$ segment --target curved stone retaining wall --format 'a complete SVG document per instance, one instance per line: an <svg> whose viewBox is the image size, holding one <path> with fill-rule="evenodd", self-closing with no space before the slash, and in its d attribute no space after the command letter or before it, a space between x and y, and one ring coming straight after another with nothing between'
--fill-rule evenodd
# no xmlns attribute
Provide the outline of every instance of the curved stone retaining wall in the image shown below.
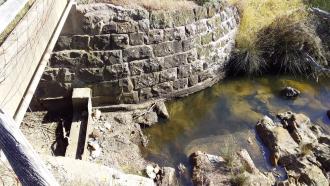
<svg viewBox="0 0 330 186"><path fill-rule="evenodd" d="M234 39L237 28L237 10L223 3L216 3L188 10L150 12L140 9L128 9L107 4L100 4L78 5L71 15L70 21L68 20L47 68L40 83L37 96L41 98L48 98L64 96L70 96L72 87L91 87L93 92L93 105L103 104L136 103L155 98L163 98L183 96L195 92L212 85L224 76L224 66L234 45Z"/></svg>

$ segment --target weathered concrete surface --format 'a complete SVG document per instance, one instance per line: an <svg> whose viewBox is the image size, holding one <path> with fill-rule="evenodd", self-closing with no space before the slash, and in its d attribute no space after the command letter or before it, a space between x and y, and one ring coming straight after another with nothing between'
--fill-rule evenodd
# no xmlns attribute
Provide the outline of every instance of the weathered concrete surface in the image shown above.
<svg viewBox="0 0 330 186"><path fill-rule="evenodd" d="M197 9L174 11L153 11L149 12L143 9L128 9L108 4L98 4L78 5L76 10L72 12L58 42L47 69L39 86L39 98L70 96L73 87L90 87L93 91L93 105L99 105L143 102L150 99L183 96L200 90L213 84L224 77L224 68L234 44L234 40L238 22L237 18L238 14L236 8L232 7L221 1L220 3L208 4Z"/></svg>
<svg viewBox="0 0 330 186"><path fill-rule="evenodd" d="M114 186L118 185L123 186L129 186L133 185L142 186L151 186L155 185L153 180L140 176L130 174L126 174L118 170L101 165L79 160L74 160L70 158L62 157L58 157L44 156L43 158L47 166L50 167L55 177L61 185L66 186L82 185L80 186L89 185L109 185Z"/></svg>
<svg viewBox="0 0 330 186"><path fill-rule="evenodd" d="M86 145L88 130L92 121L91 116L92 107L91 98L91 89L87 88L78 88L73 90L72 98L73 110L73 117L70 130L69 141L68 146L66 150L66 156L71 158L80 159L87 154L87 145Z"/></svg>

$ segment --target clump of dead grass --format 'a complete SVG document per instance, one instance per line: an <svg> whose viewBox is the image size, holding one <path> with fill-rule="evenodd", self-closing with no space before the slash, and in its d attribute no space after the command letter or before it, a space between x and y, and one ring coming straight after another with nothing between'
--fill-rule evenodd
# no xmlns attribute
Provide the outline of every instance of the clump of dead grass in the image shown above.
<svg viewBox="0 0 330 186"><path fill-rule="evenodd" d="M322 52L322 47L319 42L320 40L309 22L309 13L306 11L307 7L302 0L292 0L288 1L278 0L229 0L230 3L237 6L239 10L241 18L239 30L236 39L236 49L234 52L232 60L229 64L229 68L237 74L260 74L265 71L278 68L280 72L300 74L308 72L313 72L314 62L323 63L324 59Z"/></svg>

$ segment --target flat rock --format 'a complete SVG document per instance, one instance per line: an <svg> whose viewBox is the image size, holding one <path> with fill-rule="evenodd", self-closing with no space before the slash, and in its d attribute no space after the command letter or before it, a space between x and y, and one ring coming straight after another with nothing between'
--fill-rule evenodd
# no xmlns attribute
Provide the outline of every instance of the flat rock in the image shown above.
<svg viewBox="0 0 330 186"><path fill-rule="evenodd" d="M289 132L285 129L279 124L275 124L272 119L266 116L264 116L264 118L259 121L256 127L258 133L262 140L270 150L271 152L271 161L273 165L277 165L278 161L279 161L283 158L290 158L291 155L295 155L299 153L299 146L292 138Z"/></svg>

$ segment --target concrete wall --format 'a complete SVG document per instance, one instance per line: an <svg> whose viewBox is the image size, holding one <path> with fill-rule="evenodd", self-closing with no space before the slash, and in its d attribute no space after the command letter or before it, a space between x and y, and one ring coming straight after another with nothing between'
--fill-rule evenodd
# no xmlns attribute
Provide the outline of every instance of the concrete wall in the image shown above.
<svg viewBox="0 0 330 186"><path fill-rule="evenodd" d="M38 65L46 47L67 4L67 0L36 0L35 2L28 12L22 19L0 47L0 107L11 116L14 116L26 92L26 91Z"/></svg>
<svg viewBox="0 0 330 186"><path fill-rule="evenodd" d="M73 87L90 87L93 92L93 105L128 103L136 103L155 98L164 98L182 96L195 92L212 85L224 76L224 66L234 45L234 40L237 27L237 10L222 2L207 5L193 9L174 11L159 11L151 12L141 9L127 9L107 4L100 4L80 5L72 13L59 39L55 50L39 86L37 97L42 98L50 98L70 96Z"/></svg>

